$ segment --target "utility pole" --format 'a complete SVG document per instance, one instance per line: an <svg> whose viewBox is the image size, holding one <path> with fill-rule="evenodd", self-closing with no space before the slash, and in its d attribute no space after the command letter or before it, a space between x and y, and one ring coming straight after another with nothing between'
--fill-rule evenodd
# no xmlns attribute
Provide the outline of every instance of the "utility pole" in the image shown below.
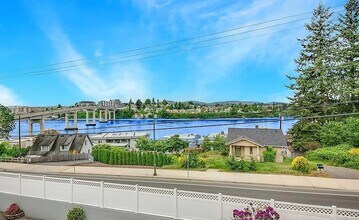
<svg viewBox="0 0 359 220"><path fill-rule="evenodd" d="M156 167L156 162L157 158L156 153L157 155L156 142L156 136L155 132L156 133L155 129L156 129L155 121L156 113L155 106L155 102L153 102L153 116L152 114L153 118L153 132L154 154L154 171L153 176L157 176Z"/></svg>
<svg viewBox="0 0 359 220"><path fill-rule="evenodd" d="M21 123L20 119L20 115L18 115L18 132L19 144L19 148L21 151L21 128L20 121Z"/></svg>
<svg viewBox="0 0 359 220"><path fill-rule="evenodd" d="M280 108L279 119L279 126L281 127L279 127L282 131L282 107L280 104Z"/></svg>

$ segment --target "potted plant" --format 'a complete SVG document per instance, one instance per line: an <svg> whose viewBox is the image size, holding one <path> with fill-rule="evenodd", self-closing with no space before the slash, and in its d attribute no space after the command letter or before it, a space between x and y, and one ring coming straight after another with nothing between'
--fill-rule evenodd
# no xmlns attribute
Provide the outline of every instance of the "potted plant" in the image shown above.
<svg viewBox="0 0 359 220"><path fill-rule="evenodd" d="M5 220L13 220L18 219L25 216L24 211L21 209L19 207L16 203L12 203L5 211L3 214Z"/></svg>

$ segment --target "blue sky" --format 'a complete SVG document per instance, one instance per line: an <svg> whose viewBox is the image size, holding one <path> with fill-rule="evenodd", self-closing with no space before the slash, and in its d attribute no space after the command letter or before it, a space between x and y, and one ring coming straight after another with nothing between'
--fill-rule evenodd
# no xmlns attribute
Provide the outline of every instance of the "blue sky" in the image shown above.
<svg viewBox="0 0 359 220"><path fill-rule="evenodd" d="M14 0L3 1L0 10L0 76L37 71L50 68L43 65L64 61L93 58L89 64L83 60L76 62L77 67L70 71L52 70L50 74L0 79L0 103L7 105L41 105L72 104L81 100L97 100L118 98L123 101L140 98L155 97L155 99L213 101L236 100L248 100L265 102L274 101L283 101L292 94L284 85L289 83L285 74L293 74L294 62L300 48L296 39L305 36L304 23L309 21L301 21L239 35L225 40L238 39L236 42L147 59L140 59L103 65L109 60L123 56L122 51L174 41L243 26L310 11L319 4L317 0L243 0L239 1L225 0L191 1L193 0L138 0L76 1L68 0L48 1ZM304 15L286 20L240 30L244 31L308 17ZM344 5L344 0L327 0L325 4L331 6ZM282 32L278 31L287 29L293 30ZM190 48L194 45L183 48Z"/></svg>

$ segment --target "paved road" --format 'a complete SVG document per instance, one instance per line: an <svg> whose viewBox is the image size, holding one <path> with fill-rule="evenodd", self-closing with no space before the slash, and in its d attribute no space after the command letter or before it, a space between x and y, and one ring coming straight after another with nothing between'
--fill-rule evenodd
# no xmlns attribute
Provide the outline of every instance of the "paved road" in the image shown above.
<svg viewBox="0 0 359 220"><path fill-rule="evenodd" d="M324 172L328 173L331 177L341 179L359 179L359 171L354 169L347 168L341 167L325 166L324 168Z"/></svg>
<svg viewBox="0 0 359 220"><path fill-rule="evenodd" d="M225 195L229 195L262 199L272 199L280 201L328 206L334 205L338 207L359 209L359 191L331 190L293 187L275 186L252 184L226 183L206 181L188 180L178 180L148 177L132 177L120 176L98 175L76 174L50 174L42 173L49 176L72 177L79 179L101 181L118 183L145 186L164 188L176 188L181 190L185 190L212 193L221 193ZM40 175L37 173L33 175Z"/></svg>

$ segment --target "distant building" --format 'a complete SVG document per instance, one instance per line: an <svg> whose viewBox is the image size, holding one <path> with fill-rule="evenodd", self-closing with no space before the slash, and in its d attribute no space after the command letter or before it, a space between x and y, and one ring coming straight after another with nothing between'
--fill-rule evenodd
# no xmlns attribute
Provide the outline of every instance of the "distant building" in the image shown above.
<svg viewBox="0 0 359 220"><path fill-rule="evenodd" d="M60 134L56 135L46 134L38 134L33 145L31 146L29 154L34 155L44 156L60 154L71 154L74 149L78 153L91 153L93 144L87 134Z"/></svg>
<svg viewBox="0 0 359 220"><path fill-rule="evenodd" d="M275 162L282 162L284 156L290 156L289 150L288 150L286 138L281 129L275 129L259 128L257 125L256 128L229 128L228 131L227 144L230 150L230 155L238 158L242 158L248 160L253 159L259 161L263 161L263 152L271 145L276 151L276 155Z"/></svg>
<svg viewBox="0 0 359 220"><path fill-rule="evenodd" d="M121 102L120 101L119 99L115 99L113 100L108 100L110 101L102 100L98 102L98 107L120 107Z"/></svg>
<svg viewBox="0 0 359 220"><path fill-rule="evenodd" d="M9 106L8 108L10 109L13 114L21 114L30 113L46 111L51 109L55 107L37 107L21 106Z"/></svg>
<svg viewBox="0 0 359 220"><path fill-rule="evenodd" d="M96 103L93 101L81 101L75 104L77 107L87 107L96 106Z"/></svg>
<svg viewBox="0 0 359 220"><path fill-rule="evenodd" d="M189 143L189 147L197 147L201 144L200 140L201 136L198 134L179 134L179 137L180 139ZM168 135L163 137L163 139L169 139L171 137L175 135L175 134L171 135Z"/></svg>
<svg viewBox="0 0 359 220"><path fill-rule="evenodd" d="M90 136L91 141L95 144L108 144L114 146L122 147L127 148L136 149L136 140L140 138L147 137L149 137L149 133L143 132L121 132L119 133L106 133L98 134Z"/></svg>

